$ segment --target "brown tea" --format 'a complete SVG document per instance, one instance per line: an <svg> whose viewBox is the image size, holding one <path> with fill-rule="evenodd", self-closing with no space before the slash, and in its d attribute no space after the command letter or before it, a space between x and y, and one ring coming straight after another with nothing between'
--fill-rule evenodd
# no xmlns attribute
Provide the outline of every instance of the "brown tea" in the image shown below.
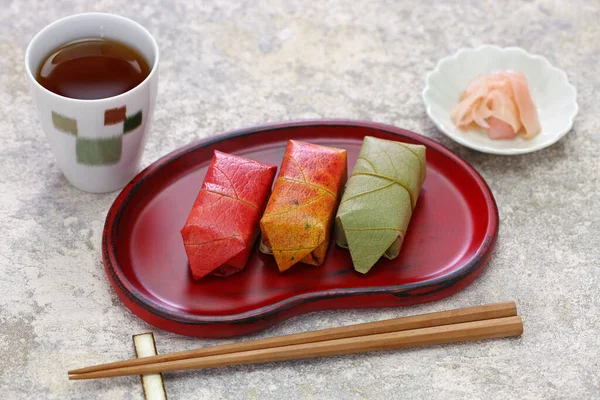
<svg viewBox="0 0 600 400"><path fill-rule="evenodd" d="M124 44L117 41L100 38L89 38L68 43L51 52L49 56L42 62L37 72L36 79L45 88L59 95L76 99L99 99L111 97L127 92L141 83L151 73L147 62L139 52Z"/></svg>

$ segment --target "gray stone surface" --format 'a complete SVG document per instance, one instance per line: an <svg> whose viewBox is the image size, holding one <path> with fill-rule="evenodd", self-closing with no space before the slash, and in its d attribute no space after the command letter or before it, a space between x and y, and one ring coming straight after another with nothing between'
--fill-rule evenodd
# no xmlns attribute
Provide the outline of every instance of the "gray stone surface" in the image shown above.
<svg viewBox="0 0 600 400"><path fill-rule="evenodd" d="M487 271L468 289L443 301L410 308L324 312L294 318L254 337L282 334L497 301L516 299L526 324L523 338L305 361L278 363L166 375L166 386L171 399L325 399L402 398L459 399L600 399L600 195L599 166L600 115L597 110L600 88L600 3L588 0L474 1L419 2L406 0L322 1L166 1L122 2L115 0L77 1L0 1L0 335L0 398L142 399L138 377L86 382L67 382L66 369L131 356L130 335L154 329L130 314L110 288L101 265L100 238L106 212L117 194L89 195L70 187L58 170L33 111L23 64L26 44L37 31L57 18L83 11L108 11L134 18L155 34L162 51L159 98L151 135L144 158L144 165L191 141L227 130L265 122L305 118L336 117L373 120L412 129L442 142L472 163L489 182L500 207L501 227L497 249ZM525 156L503 157L480 154L461 147L446 139L427 118L420 98L425 73L433 68L437 60L463 47L484 44L517 45L541 54L566 71L579 93L580 114L573 131L553 147ZM191 339L155 330L161 353L224 342Z"/></svg>

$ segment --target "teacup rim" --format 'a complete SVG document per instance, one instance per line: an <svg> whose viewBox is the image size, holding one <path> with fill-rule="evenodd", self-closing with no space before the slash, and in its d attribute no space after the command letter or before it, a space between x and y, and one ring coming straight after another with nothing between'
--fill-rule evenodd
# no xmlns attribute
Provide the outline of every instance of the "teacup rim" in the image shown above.
<svg viewBox="0 0 600 400"><path fill-rule="evenodd" d="M70 101L91 104L97 104L122 98L129 96L140 88L149 84L158 70L160 57L160 53L158 45L153 35L141 24L129 18L117 14L98 12L86 12L69 15L56 20L46 26L37 32L29 42L26 49L24 61L26 72L30 80L36 87L52 97L65 101ZM69 20L90 16L98 16L104 18L113 18L126 23L130 23L137 26L147 35L150 40L155 57L150 72L146 78L135 87L123 93L113 96L97 99L78 99L60 95L49 90L40 84L35 77L30 67L31 49L32 45L51 29L54 26Z"/></svg>

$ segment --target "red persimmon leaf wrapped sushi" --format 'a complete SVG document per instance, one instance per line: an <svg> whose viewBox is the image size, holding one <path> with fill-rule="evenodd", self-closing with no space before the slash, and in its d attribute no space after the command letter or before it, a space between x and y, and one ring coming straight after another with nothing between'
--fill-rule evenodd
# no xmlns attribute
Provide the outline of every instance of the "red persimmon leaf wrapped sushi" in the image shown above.
<svg viewBox="0 0 600 400"><path fill-rule="evenodd" d="M240 271L244 268L259 232L259 222L271 190L277 167L245 158L215 151L202 186L181 232L193 279L198 280L207 275L227 276Z"/></svg>

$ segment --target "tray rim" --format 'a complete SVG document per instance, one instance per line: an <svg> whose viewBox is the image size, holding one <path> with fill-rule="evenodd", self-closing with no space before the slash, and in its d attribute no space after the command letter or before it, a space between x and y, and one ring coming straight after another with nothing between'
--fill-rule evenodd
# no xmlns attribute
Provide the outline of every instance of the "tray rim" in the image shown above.
<svg viewBox="0 0 600 400"><path fill-rule="evenodd" d="M123 296L156 317L177 323L189 325L238 324L251 324L274 316L303 304L322 300L365 295L388 295L401 296L415 290L424 295L443 290L468 277L484 267L480 263L487 262L495 244L499 228L499 217L497 204L489 186L477 170L465 160L437 141L412 131L386 124L363 120L341 119L309 119L262 124L220 133L210 137L194 141L170 152L153 162L137 174L121 191L113 202L106 216L102 237L102 253L105 270L114 289L122 293L117 293L122 301ZM471 175L481 188L488 208L488 224L482 244L462 266L447 274L421 282L399 285L332 289L295 295L289 298L245 312L225 315L197 315L179 311L165 307L144 295L124 276L115 253L115 240L121 217L129 202L139 189L154 173L173 161L199 149L223 141L267 131L288 129L309 126L342 126L367 128L418 141L445 155ZM126 304L132 312L137 313Z"/></svg>

